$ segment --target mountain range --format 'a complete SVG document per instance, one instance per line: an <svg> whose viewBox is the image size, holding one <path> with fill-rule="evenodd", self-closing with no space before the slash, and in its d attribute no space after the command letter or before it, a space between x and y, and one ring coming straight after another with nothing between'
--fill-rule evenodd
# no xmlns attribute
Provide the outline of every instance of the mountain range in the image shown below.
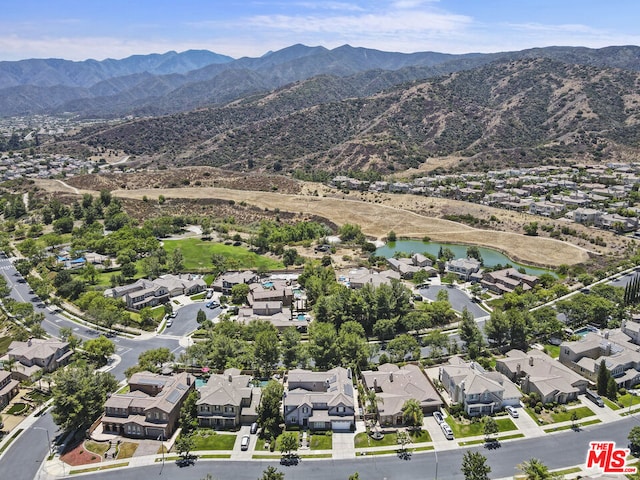
<svg viewBox="0 0 640 480"><path fill-rule="evenodd" d="M611 47L596 49L573 47L553 47L501 53L456 55L433 52L422 52L407 54L344 46L332 49L294 45L259 57L236 59L204 50L133 56L119 60L89 60L78 62L56 59L34 59L11 62L0 62L0 116L72 113L81 117L114 118L126 116L153 116L181 112L208 106L219 106L251 95L260 94L317 76L327 75L353 84L352 95L364 97L400 84L477 68L492 62L533 58L547 58L567 63L640 71L640 48L633 46Z"/></svg>

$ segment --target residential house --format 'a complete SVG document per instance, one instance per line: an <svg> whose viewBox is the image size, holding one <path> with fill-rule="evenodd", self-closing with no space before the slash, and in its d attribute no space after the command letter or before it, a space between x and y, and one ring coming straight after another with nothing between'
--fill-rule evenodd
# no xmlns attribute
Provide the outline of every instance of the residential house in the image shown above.
<svg viewBox="0 0 640 480"><path fill-rule="evenodd" d="M315 430L349 431L355 429L355 403L351 369L337 367L325 372L316 372L300 369L290 370L287 376L287 380L283 403L285 424L306 427Z"/></svg>
<svg viewBox="0 0 640 480"><path fill-rule="evenodd" d="M424 413L429 413L439 409L443 405L443 401L430 381L418 365L406 364L401 368L394 364L387 363L379 366L377 371L363 371L362 376L365 388L369 391L374 390L378 399L377 406L380 425L398 426L404 424L402 409L407 400L414 399L418 401Z"/></svg>
<svg viewBox="0 0 640 480"><path fill-rule="evenodd" d="M260 283L254 283L250 284L250 292L248 296L248 301L249 305L253 305L258 302L281 302L283 306L290 306L294 297L293 290L289 282L282 280L269 280L271 281Z"/></svg>
<svg viewBox="0 0 640 480"><path fill-rule="evenodd" d="M200 426L216 428L235 428L241 425L246 425L256 421L258 416L257 411L261 396L261 389L251 384L252 379L251 375L243 375L239 369L229 368L224 373L211 375L206 385L199 389L199 398L196 403L198 414L198 422Z"/></svg>
<svg viewBox="0 0 640 480"><path fill-rule="evenodd" d="M169 291L167 287L145 279L140 279L132 284L120 286L105 290L104 295L107 297L118 298L122 298L128 308L136 310L139 310L145 307L153 307L168 302L170 297Z"/></svg>
<svg viewBox="0 0 640 480"><path fill-rule="evenodd" d="M130 392L113 394L105 401L105 412L101 421L104 433L110 433L126 437L156 439L160 438L169 439L177 429L182 405L191 391L195 390L195 377L185 372L168 376L156 374L144 371L133 374L128 382Z"/></svg>
<svg viewBox="0 0 640 480"><path fill-rule="evenodd" d="M0 410L7 406L11 399L17 395L19 391L19 381L12 378L11 372L5 371L0 371Z"/></svg>
<svg viewBox="0 0 640 480"><path fill-rule="evenodd" d="M531 203L529 209L530 213L544 216L549 217L553 217L559 215L564 211L565 207L564 205L545 201Z"/></svg>
<svg viewBox="0 0 640 480"><path fill-rule="evenodd" d="M207 286L203 279L190 274L182 274L178 275L166 274L153 281L156 285L164 286L168 291L170 296L172 297L180 295L193 295L206 290Z"/></svg>
<svg viewBox="0 0 640 480"><path fill-rule="evenodd" d="M603 212L599 210L590 208L578 208L573 211L573 219L576 223L585 224L590 224L594 225L598 223Z"/></svg>
<svg viewBox="0 0 640 480"><path fill-rule="evenodd" d="M584 393L590 382L561 363L548 356L539 350L533 349L525 353L515 349L508 352L505 358L497 359L496 364L496 370L504 374L512 381L519 384L522 392L528 394L535 392L540 396L542 403L565 403L577 399L578 394Z"/></svg>
<svg viewBox="0 0 640 480"><path fill-rule="evenodd" d="M506 269L484 273L481 281L481 285L495 293L500 294L508 293L513 291L519 287L524 291L532 289L539 281L538 277L531 275L524 274L513 268Z"/></svg>
<svg viewBox="0 0 640 480"><path fill-rule="evenodd" d="M380 272L374 272L367 269L361 269L350 272L348 283L350 288L357 289L362 288L365 284L369 284L374 287L378 287L383 284L391 284L393 280L400 280L401 276L399 273L392 270L387 270Z"/></svg>
<svg viewBox="0 0 640 480"><path fill-rule="evenodd" d="M457 274L459 278L467 282L471 276L479 271L482 265L480 261L474 258L460 258L445 262L445 270L451 273Z"/></svg>
<svg viewBox="0 0 640 480"><path fill-rule="evenodd" d="M255 273L251 271L246 271L242 272L228 272L217 277L212 286L214 290L222 292L225 295L230 295L233 286L244 283L245 284L250 284L258 282L259 276Z"/></svg>
<svg viewBox="0 0 640 480"><path fill-rule="evenodd" d="M458 356L449 358L448 364L439 368L439 379L453 402L462 404L465 412L470 416L483 415L489 415L501 410L506 406L514 406L519 404L521 394L517 387L502 373L487 371L477 363L473 361L467 362Z"/></svg>
<svg viewBox="0 0 640 480"><path fill-rule="evenodd" d="M637 334L640 323L623 321L621 328L609 330L602 332L589 332L578 341L562 342L560 346L560 353L559 360L566 366L595 383L597 379L599 368L603 360L619 387L631 388L640 382L640 349L637 342Z"/></svg>
<svg viewBox="0 0 640 480"><path fill-rule="evenodd" d="M51 372L68 363L73 353L70 349L68 342L60 341L56 339L37 339L33 338L25 342L13 341L9 346L7 353L0 360L14 360L16 363L13 368L13 377L19 380L29 380L37 371Z"/></svg>

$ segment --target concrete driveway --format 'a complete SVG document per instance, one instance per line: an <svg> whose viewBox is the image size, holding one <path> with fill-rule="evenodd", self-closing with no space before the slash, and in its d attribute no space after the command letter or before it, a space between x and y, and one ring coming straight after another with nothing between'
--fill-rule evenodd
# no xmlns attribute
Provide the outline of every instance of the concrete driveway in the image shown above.
<svg viewBox="0 0 640 480"><path fill-rule="evenodd" d="M355 454L354 433L348 432L333 432L332 437L332 459L345 459L354 458Z"/></svg>

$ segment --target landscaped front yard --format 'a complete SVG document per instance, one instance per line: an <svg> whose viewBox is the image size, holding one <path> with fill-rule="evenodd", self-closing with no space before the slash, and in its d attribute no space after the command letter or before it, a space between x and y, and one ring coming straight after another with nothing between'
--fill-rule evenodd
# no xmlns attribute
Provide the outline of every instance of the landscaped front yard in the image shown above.
<svg viewBox="0 0 640 480"><path fill-rule="evenodd" d="M539 424L549 424L570 421L572 420L572 413L576 412L576 420L595 415L593 411L589 407L583 406L579 406L575 408L567 408L563 406L559 406L552 410L548 409L544 409L538 414L527 406L525 409L530 416Z"/></svg>
<svg viewBox="0 0 640 480"><path fill-rule="evenodd" d="M310 450L332 450L332 436L320 433L318 434L312 434L310 442Z"/></svg>
<svg viewBox="0 0 640 480"><path fill-rule="evenodd" d="M220 434L213 431L203 430L199 430L194 433L192 437L194 441L194 451L213 450L233 450L237 434Z"/></svg>
<svg viewBox="0 0 640 480"><path fill-rule="evenodd" d="M474 422L465 419L462 422L458 421L451 416L447 416L446 421L452 429L455 437L458 438L483 435L484 433L484 422L480 419ZM498 432L517 430L516 426L511 419L507 417L508 418L495 418L498 428Z"/></svg>
<svg viewBox="0 0 640 480"><path fill-rule="evenodd" d="M355 442L355 448L376 447L383 446L396 446L398 445L396 433L386 433L383 438L379 440L372 439L365 431L360 433L356 434L354 444ZM421 430L408 430L412 443L419 443L430 442L431 438L429 432L423 429Z"/></svg>

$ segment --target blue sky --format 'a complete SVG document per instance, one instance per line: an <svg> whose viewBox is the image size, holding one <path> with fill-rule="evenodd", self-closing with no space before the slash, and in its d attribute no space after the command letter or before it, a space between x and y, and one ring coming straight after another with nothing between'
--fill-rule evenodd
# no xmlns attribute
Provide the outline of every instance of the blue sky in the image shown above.
<svg viewBox="0 0 640 480"><path fill-rule="evenodd" d="M434 51L450 53L493 52L556 45L597 47L628 44L640 45L640 1L635 0L395 0L320 1L316 0L108 0L3 0L0 21L0 60L55 57L75 60L121 58L134 54L161 53L171 50L206 49L237 58L244 56L254 57L298 43L334 48L343 44L398 52Z"/></svg>

